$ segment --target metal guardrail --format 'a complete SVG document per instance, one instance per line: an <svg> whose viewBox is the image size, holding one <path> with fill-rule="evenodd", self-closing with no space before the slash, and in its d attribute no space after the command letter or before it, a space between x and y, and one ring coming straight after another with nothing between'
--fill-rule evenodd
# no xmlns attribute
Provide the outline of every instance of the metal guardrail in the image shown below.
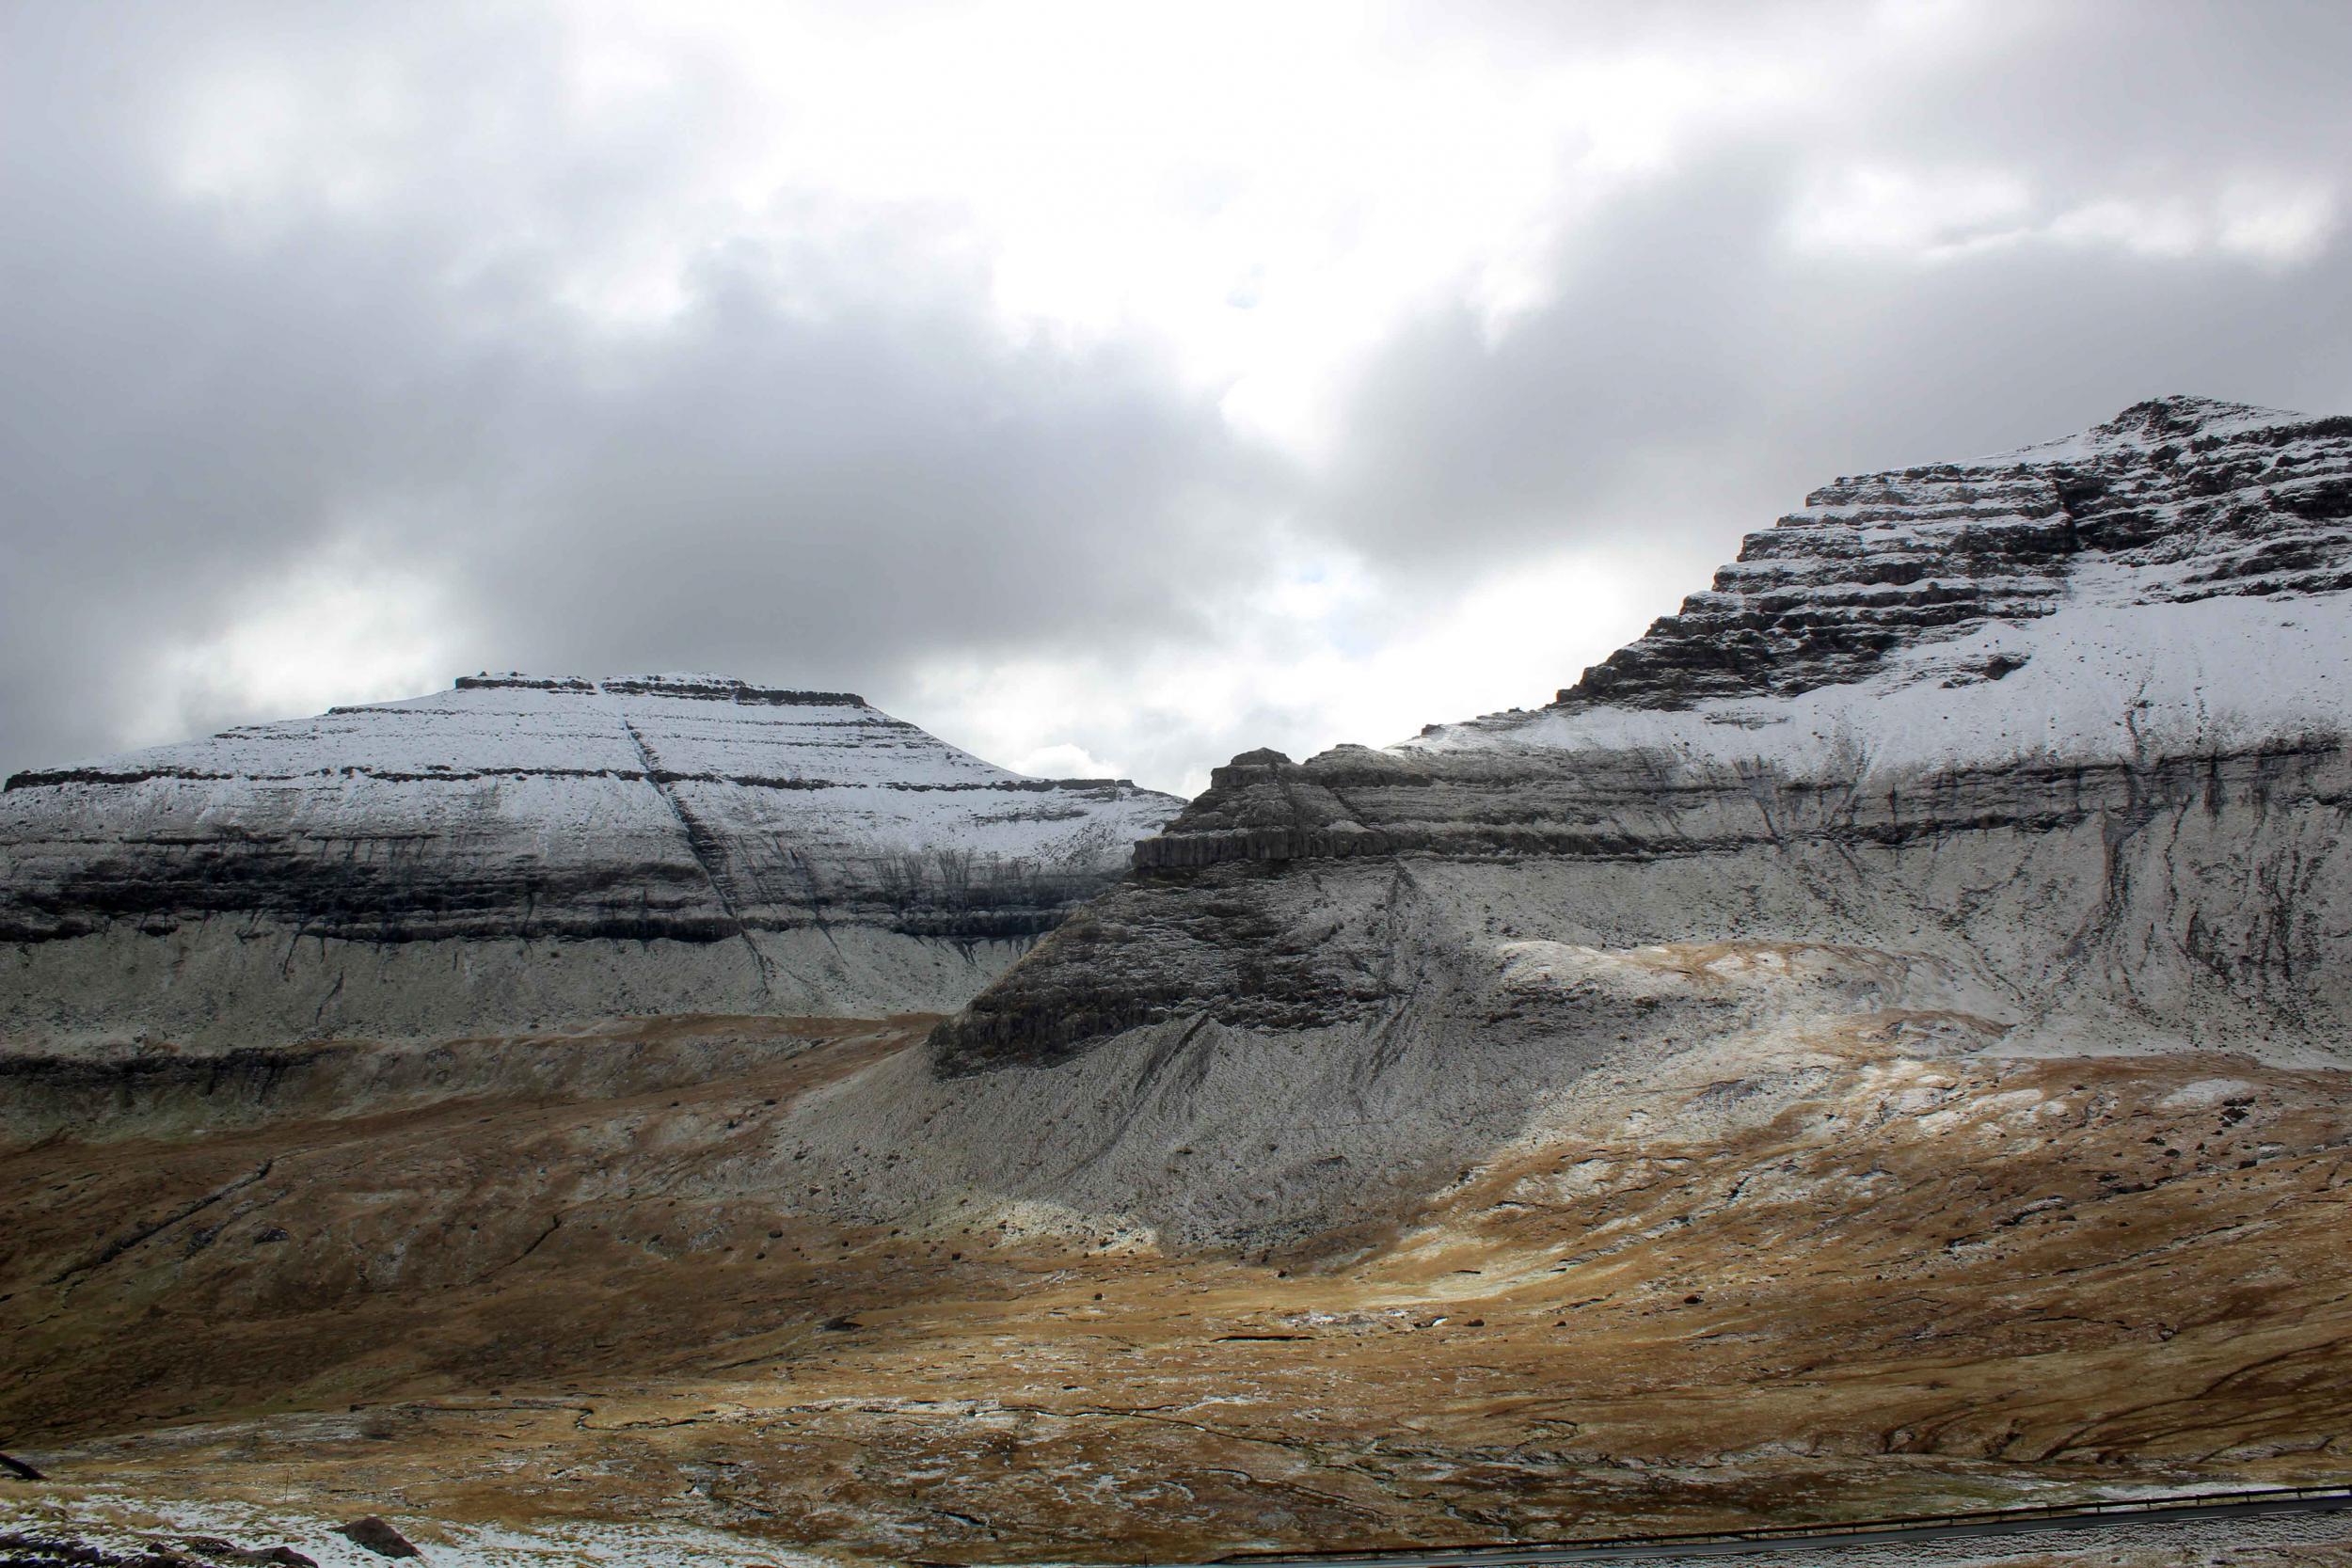
<svg viewBox="0 0 2352 1568"><path fill-rule="evenodd" d="M2121 1515L2146 1515L2272 1502L2337 1501L2352 1507L2352 1481L2319 1485L2176 1494L2122 1499L2045 1504L1953 1513L1883 1516L1866 1520L1758 1526L1739 1529L1525 1541L1434 1547L1411 1544L1324 1552L1246 1552L1218 1558L1218 1564L1339 1564L1400 1558L1469 1564L1549 1553L1585 1553L1820 1539L2042 1522L2090 1521Z"/></svg>

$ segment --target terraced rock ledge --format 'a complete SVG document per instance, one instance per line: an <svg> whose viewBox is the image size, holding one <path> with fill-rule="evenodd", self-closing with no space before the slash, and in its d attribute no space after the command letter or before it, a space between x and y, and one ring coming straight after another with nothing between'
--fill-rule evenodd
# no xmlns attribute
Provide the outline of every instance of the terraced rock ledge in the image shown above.
<svg viewBox="0 0 2352 1568"><path fill-rule="evenodd" d="M1132 840L1166 820L1180 802L1120 780L1030 780L988 764L843 692L772 689L699 674L590 680L485 674L433 697L353 707L75 768L16 774L0 801L0 1035L21 1049L89 1048L138 1038L246 1047L319 1037L419 1037L688 1011L881 1013L958 1006L1079 902L1117 878Z"/></svg>

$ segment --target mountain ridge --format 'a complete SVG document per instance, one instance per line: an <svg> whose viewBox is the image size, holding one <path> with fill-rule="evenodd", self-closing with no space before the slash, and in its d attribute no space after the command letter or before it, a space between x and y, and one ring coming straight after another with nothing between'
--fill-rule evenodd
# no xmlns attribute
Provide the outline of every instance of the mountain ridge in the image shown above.
<svg viewBox="0 0 2352 1568"><path fill-rule="evenodd" d="M2169 401L2042 450L2099 496L2018 495L2013 463L1931 465L1843 484L1797 525L1750 536L1808 546L1797 578L1761 551L1719 593L1756 618L1749 660L1651 660L1649 703L1596 700L1448 724L1386 749L1343 745L1299 763L1270 750L1242 753L1134 857L1134 870L930 1036L927 1088L902 1073L887 1092L918 1104L958 1180L1081 1213L1118 1215L1182 1244L1245 1244L1341 1230L1560 1120L1595 1082L1637 1082L1702 1049L1729 1079L1769 1074L1798 1042L1867 1027L1933 1054L2240 1053L2266 1063L2333 1063L2352 1022L2342 933L2352 928L2352 423ZM1974 594L1964 617L1914 617L1889 641L1881 589L1903 605L1958 602L1939 583ZM844 1117L844 1144L902 1125L877 1094L871 1116ZM1196 1163L1178 1150L1277 1148L1282 1160ZM861 1177L919 1207L921 1189L868 1164ZM861 1169L855 1151L813 1130L809 1145Z"/></svg>
<svg viewBox="0 0 2352 1568"><path fill-rule="evenodd" d="M2187 604L2218 597L2330 593L2352 587L2352 545L2342 524L2352 515L2352 416L2313 417L2179 395L2137 404L2081 435L1977 459L1840 478L1808 494L1805 509L1751 534L1711 584L1532 714L1495 714L1465 723L1486 730L1531 729L1534 720L1615 706L1686 710L1708 700L1792 695L1867 679L1889 655L1964 640L1967 633L2001 621L2028 623L2060 611L2068 598ZM1955 684L2002 679L2024 665L1995 647L1950 673ZM2131 579L2107 586L2075 580L2090 565L2116 566ZM1439 724L1423 730L1424 738L1464 728Z"/></svg>
<svg viewBox="0 0 2352 1568"><path fill-rule="evenodd" d="M75 767L19 772L0 796L0 941L9 942L17 994L0 1023L16 1037L292 1038L312 1034L452 1032L660 1011L899 1012L949 1008L1119 870L1130 839L1165 819L1179 802L1120 780L1038 780L1009 773L843 692L775 689L702 673L592 678L483 673L420 699L353 705Z"/></svg>
<svg viewBox="0 0 2352 1568"><path fill-rule="evenodd" d="M2315 527L2323 554L2352 523L2306 516L2126 431L2094 476L2147 494L2178 538L2019 562L2039 523L1965 476L1903 480L1898 500L1990 581L2046 576L2053 608L2004 589L1872 649L1843 585L1918 548L1818 550L1754 645L1778 671L1849 675L1792 692L1702 667L1688 705L1491 716L1390 748L1248 753L974 1003L947 1022L670 1016L501 1037L0 1060L0 1142L23 1219L0 1254L0 1409L29 1464L143 1513L310 1497L329 1467L343 1510L377 1509L438 1549L546 1522L571 1543L650 1513L748 1540L882 1560L1041 1561L1107 1540L1157 1559L1752 1527L2332 1478L2340 1467L2352 1307L2340 1236L2352 1101L2352 781L2335 651L2352 595L2307 578L2172 602L2162 592L2259 536ZM612 718L587 760L646 776L563 787L625 791L677 876L715 892L738 862L682 818L757 800L821 812L852 791L732 785L729 775L839 779L814 762L853 710L700 698ZM840 719L798 768L739 756L684 715ZM863 797L912 812L1054 803L1060 796L873 787ZM709 941L648 943L669 971L771 940L739 918ZM477 779L353 784L430 804L521 787ZM571 950L609 964L625 943L547 942L493 981L510 985ZM2305 426L2301 475L2331 483L2352 437ZM606 697L516 688L459 697L599 713ZM1915 527L1909 515L1809 523L1811 544ZM883 783L977 777L897 764L865 751ZM846 950L885 951L872 921L828 927ZM498 944L392 943L443 964Z"/></svg>

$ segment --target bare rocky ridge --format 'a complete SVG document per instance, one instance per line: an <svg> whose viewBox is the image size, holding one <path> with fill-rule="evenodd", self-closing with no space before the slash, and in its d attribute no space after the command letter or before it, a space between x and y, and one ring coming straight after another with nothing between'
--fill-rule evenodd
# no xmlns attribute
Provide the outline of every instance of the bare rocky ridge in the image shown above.
<svg viewBox="0 0 2352 1568"><path fill-rule="evenodd" d="M148 1035L248 1046L310 1036L427 1036L687 1010L882 1013L954 1006L1120 870L1132 840L1165 820L1179 802L1120 780L1026 780L959 751L846 693L770 689L708 675L586 679L481 675L433 697L346 708L76 768L18 773L0 798L0 937L8 997L0 1025L14 1041L73 1045Z"/></svg>
<svg viewBox="0 0 2352 1568"><path fill-rule="evenodd" d="M1791 693L1866 678L1900 651L1995 621L2028 621L2058 610L2080 566L2098 563L2146 570L2150 595L2174 604L2224 594L2328 594L2352 587L2352 418L2315 420L2204 400L2175 398L2139 404L2078 439L1995 458L1838 480L1807 497L1806 509L1751 537L1711 585L1558 696L1564 711L1604 705L1684 709L1711 697ZM1967 673L1995 681L2017 667L1991 658Z"/></svg>

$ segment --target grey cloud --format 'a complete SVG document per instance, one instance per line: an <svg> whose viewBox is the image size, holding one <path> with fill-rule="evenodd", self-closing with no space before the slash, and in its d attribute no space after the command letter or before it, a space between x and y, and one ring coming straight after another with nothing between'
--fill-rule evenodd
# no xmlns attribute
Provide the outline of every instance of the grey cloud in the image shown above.
<svg viewBox="0 0 2352 1568"><path fill-rule="evenodd" d="M555 300L563 277L695 157L698 139L742 110L715 87L682 122L583 121L548 83L549 37L523 11L481 24L424 10L19 8L0 55L0 770L114 748L159 648L218 634L263 582L332 545L450 581L464 667L702 667L892 696L927 659L1047 657L1100 669L1109 691L1159 649L1209 638L1212 610L1265 572L1284 530L1319 533L1429 596L1551 546L1631 540L1656 557L1645 592L1662 612L1708 561L1833 474L2062 435L2142 396L2184 389L2318 409L2352 407L2352 258L2343 238L2294 267L2022 241L1937 261L1793 252L1785 226L1819 179L1852 163L2016 168L2047 204L2081 200L2119 180L2195 195L2263 176L2336 180L2350 119L2336 73L2352 21L2330 7L2249 8L2040 7L2023 46L1913 64L1735 145L1711 145L1562 236L1549 302L1493 340L1467 309L1433 308L1380 344L1347 397L1336 459L1311 478L1229 433L1213 404L1135 343L1010 343L991 322L984 270L941 262L951 214L802 212L780 245L739 245L697 259L679 314L658 326L602 333ZM418 100L388 133L424 203L361 219L296 201L262 220L165 188L154 141L185 63L288 28L324 77L377 55ZM1147 732L1159 778L1260 740L1290 745L1300 716L1275 690L1216 732L1073 714L1068 738ZM1494 26L1511 50L1575 50L1590 13L1501 6L1425 27ZM1694 7L1641 24L1688 40L1712 14ZM1526 671L1528 701L1575 675Z"/></svg>
<svg viewBox="0 0 2352 1568"><path fill-rule="evenodd" d="M2352 130L2352 111L2318 59L2344 57L2345 17L2294 7L2183 11L2166 27L2145 11L2085 7L2052 12L2036 54L1989 55L1963 69L1925 61L1915 76L1854 85L1854 102L1740 146L1718 148L1566 235L1551 260L1552 296L1496 341L1468 308L1432 311L1394 337L1360 380L1344 426L1354 437L1320 501L1333 525L1422 573L1466 572L1518 551L1634 537L1657 561L1646 588L1659 613L1705 580L1691 562L1720 558L1832 475L2004 449L2073 432L2144 397L2183 390L2320 411L2352 408L2352 318L2329 303L2352 297L2352 251L2340 231L2315 260L2280 267L2213 252L2169 257L2027 236L1932 261L1872 250L1827 256L1792 248L1789 229L1824 171L1853 163L1933 168L1940 163L2015 168L2051 207L2078 201L2130 165L2197 198L2233 181L2325 167L2343 210L2352 199L2328 158ZM1530 701L1578 673L1529 672Z"/></svg>
<svg viewBox="0 0 2352 1568"><path fill-rule="evenodd" d="M941 651L1081 646L1105 628L1183 630L1190 607L1170 586L1207 579L1214 558L1239 550L1227 519L1270 480L1232 446L1212 405L1177 399L1151 366L1112 351L1080 356L993 343L976 305L907 322L869 300L840 299L813 320L780 315L761 279L723 265L703 277L687 319L627 359L608 393L582 392L569 374L538 382L513 444L536 479L513 499L522 516L495 559L499 579L530 597L520 633L538 656L568 663L660 661L683 625L729 662L843 680Z"/></svg>
<svg viewBox="0 0 2352 1568"><path fill-rule="evenodd" d="M304 214L256 237L221 212L165 198L136 154L135 120L100 111L93 57L63 49L73 64L16 107L14 135L53 155L8 175L9 206L43 221L9 227L0 349L20 372L1 385L0 467L12 475L0 683L0 768L108 748L154 648L220 631L241 610L245 590L339 542L356 555L451 576L469 622L465 662L566 670L701 667L808 685L885 685L940 651L1087 650L1090 643L1189 630L1215 560L1244 563L1278 471L1235 447L1210 400L1179 392L1151 359L1118 344L1087 352L1008 343L988 323L983 277L925 267L920 234L873 227L781 256L745 245L696 264L682 311L658 329L603 334L551 302L561 250L522 248L461 277L466 228L344 223ZM583 206L613 196L591 181Z"/></svg>

